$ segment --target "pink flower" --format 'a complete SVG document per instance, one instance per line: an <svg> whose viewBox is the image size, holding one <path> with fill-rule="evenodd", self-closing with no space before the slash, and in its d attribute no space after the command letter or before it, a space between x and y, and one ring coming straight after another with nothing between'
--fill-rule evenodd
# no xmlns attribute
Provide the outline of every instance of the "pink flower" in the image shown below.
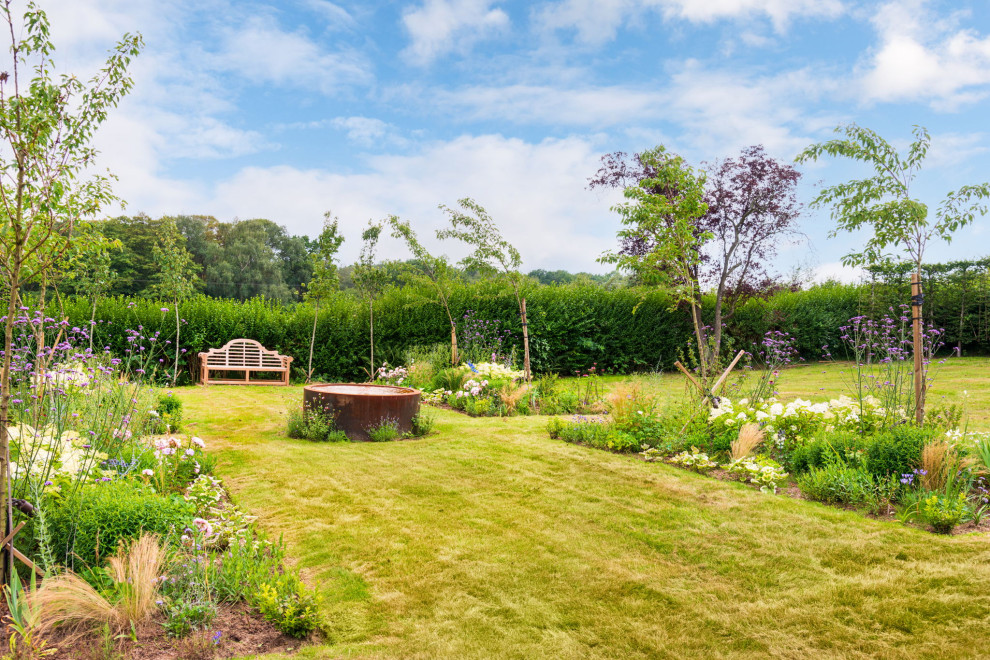
<svg viewBox="0 0 990 660"><path fill-rule="evenodd" d="M204 519L200 518L196 518L192 521L194 525L204 537L208 537L213 534L213 530L212 526L210 522Z"/></svg>

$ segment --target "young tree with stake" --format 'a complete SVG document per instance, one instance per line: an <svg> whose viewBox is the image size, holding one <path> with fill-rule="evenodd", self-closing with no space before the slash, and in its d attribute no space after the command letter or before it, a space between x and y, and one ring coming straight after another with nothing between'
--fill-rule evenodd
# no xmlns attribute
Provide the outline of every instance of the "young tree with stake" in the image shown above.
<svg viewBox="0 0 990 660"><path fill-rule="evenodd" d="M437 231L437 237L441 239L454 238L474 247L474 251L460 262L464 268L498 276L507 280L512 288L519 307L523 337L524 371L526 380L531 382L532 376L530 362L528 325L526 307L526 300L522 296L521 288L524 276L519 270L522 262L519 252L503 238L501 233L490 216L482 206L470 198L462 198L457 203L465 210L452 209L444 205L438 207L449 216L451 228Z"/></svg>
<svg viewBox="0 0 990 660"><path fill-rule="evenodd" d="M930 220L928 206L911 195L911 186L919 171L930 147L930 135L925 127L915 126L913 132L915 139L903 155L877 133L852 123L835 129L842 137L808 146L797 158L797 162L815 161L825 156L848 158L865 163L874 170L873 176L823 188L812 202L811 207L831 206L831 216L837 225L828 236L833 237L842 231L872 230L862 250L845 255L842 260L845 265L862 266L882 263L886 257L885 250L893 246L902 249L914 263L915 273L912 278L912 306L914 319L915 419L918 425L923 424L926 386L921 352L921 268L927 244L935 238L950 242L954 232L971 223L975 217L987 213L986 199L990 198L990 184L967 185L947 194L936 211L934 221Z"/></svg>
<svg viewBox="0 0 990 660"><path fill-rule="evenodd" d="M345 238L339 232L339 220L328 212L324 216L323 230L315 242L315 246L311 253L312 275L310 282L306 285L305 299L314 304L314 315L306 377L306 383L311 382L313 369L312 364L320 305L339 289L339 277L336 256Z"/></svg>
<svg viewBox="0 0 990 660"><path fill-rule="evenodd" d="M441 256L432 256L420 242L408 222L403 222L396 216L389 216L388 221L392 228L392 237L403 239L415 259L415 267L421 272L422 276L436 292L437 298L447 315L451 328L451 364L458 364L457 327L450 306L450 300L451 290L458 274L445 257Z"/></svg>
<svg viewBox="0 0 990 660"><path fill-rule="evenodd" d="M376 371L374 353L374 301L380 296L386 285L388 277L386 270L380 265L376 264L377 248L383 224L369 221L367 228L362 233L363 244L358 261L354 266L352 276L354 283L362 296L368 300L369 309L370 365L369 380L374 380Z"/></svg>
<svg viewBox="0 0 990 660"><path fill-rule="evenodd" d="M180 302L190 297L194 292L198 281L197 272L201 269L195 263L190 252L186 249L184 239L179 232L174 219L168 217L159 228L158 242L153 249L153 255L160 269L151 288L153 294L171 302L173 308L176 326L173 371L171 385L175 387L180 354L180 340L181 322L179 308Z"/></svg>
<svg viewBox="0 0 990 660"><path fill-rule="evenodd" d="M0 150L0 268L6 300L3 361L0 370L0 529L9 529L11 516L9 493L10 473L9 439L11 383L10 378L13 325L18 311L20 289L26 284L40 280L72 245L74 224L78 219L95 217L101 209L116 199L111 191L109 175L87 175L98 154L91 144L94 133L133 85L126 68L143 44L139 35L125 35L112 51L103 69L86 85L73 76L56 76L51 58L54 48L49 37L49 26L46 14L31 3L24 15L23 26L15 26L11 0L0 0L0 12L8 23L11 59L0 72L0 134L3 146ZM0 581L5 578L9 565L0 567ZM25 70L34 71L31 80L24 79Z"/></svg>

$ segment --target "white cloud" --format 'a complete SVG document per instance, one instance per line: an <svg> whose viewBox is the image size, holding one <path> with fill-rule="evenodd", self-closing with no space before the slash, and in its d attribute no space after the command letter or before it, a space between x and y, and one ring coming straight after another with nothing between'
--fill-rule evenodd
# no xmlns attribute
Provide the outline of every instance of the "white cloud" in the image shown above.
<svg viewBox="0 0 990 660"><path fill-rule="evenodd" d="M819 284L828 281L837 281L843 283L854 283L862 280L865 275L865 271L861 268L848 266L844 265L840 262L829 262L818 266L813 269L811 280L812 283Z"/></svg>
<svg viewBox="0 0 990 660"><path fill-rule="evenodd" d="M364 146L370 146L383 140L394 129L389 124L379 119L359 116L352 117L338 117L331 120L329 125L345 131L349 140Z"/></svg>
<svg viewBox="0 0 990 660"><path fill-rule="evenodd" d="M710 23L721 20L737 20L768 17L778 32L782 32L795 17L817 17L834 18L843 12L843 6L839 0L589 0L563 0L542 8L536 12L536 21L551 30L574 29L580 41L593 44L600 44L614 39L618 29L625 25L632 25L640 21L650 12L660 13L668 20L682 20L694 23Z"/></svg>
<svg viewBox="0 0 990 660"><path fill-rule="evenodd" d="M665 94L652 90L641 90L616 86L587 87L570 89L546 85L518 85L498 87L473 86L452 91L435 92L438 106L472 119L505 119L518 123L590 126L611 126L635 119L658 118L664 114Z"/></svg>
<svg viewBox="0 0 990 660"><path fill-rule="evenodd" d="M305 4L311 8L311 9L325 18L331 28L344 28L348 29L356 27L357 23L351 14L344 8L334 3L327 0L307 0Z"/></svg>
<svg viewBox="0 0 990 660"><path fill-rule="evenodd" d="M510 85L502 87L476 87L431 92L430 98L460 119L479 120L507 120L520 124L582 127L595 130L616 127L643 134L643 127L661 121L678 129L665 128L664 133L674 138L679 148L694 148L705 158L726 154L738 148L763 143L771 153L787 157L793 156L810 142L810 136L823 127L835 126L839 118L808 109L824 96L837 91L836 83L819 71L804 69L768 76L748 76L733 70L710 70L695 61L671 63L669 69L676 71L666 86L650 88L615 86L592 86L572 88L546 85Z"/></svg>
<svg viewBox="0 0 990 660"><path fill-rule="evenodd" d="M924 0L898 0L881 5L872 20L879 36L879 43L866 64L861 80L862 96L868 100L891 101L929 100L939 109L954 109L960 105L984 98L990 89L990 37L967 28L960 29L955 16L939 19L926 9Z"/></svg>
<svg viewBox="0 0 990 660"><path fill-rule="evenodd" d="M698 23L710 23L717 20L745 18L764 15L769 17L778 31L783 31L795 17L816 17L835 18L843 12L842 3L837 0L706 0L702 2L695 0L663 0L664 12L668 17L675 17Z"/></svg>
<svg viewBox="0 0 990 660"><path fill-rule="evenodd" d="M505 30L511 24L508 15L501 9L491 7L493 0L425 0L421 7L404 11L402 20L413 42L402 52L415 64L427 64L440 55L455 51L465 51L477 40Z"/></svg>
<svg viewBox="0 0 990 660"><path fill-rule="evenodd" d="M577 138L530 143L497 135L463 136L448 142L431 143L409 156L376 156L367 159L364 173L345 174L319 169L303 169L287 166L245 168L210 190L183 190L177 199L173 190L160 192L149 186L130 192L132 173L124 174L120 183L132 200L131 212L144 211L152 215L185 212L207 213L226 220L235 217L265 217L287 226L290 232L315 235L327 209L341 218L347 240L341 255L345 262L356 258L359 248L359 234L366 221L395 213L411 222L427 246L460 259L466 251L455 243L439 243L432 234L447 221L436 205L454 206L459 198L472 197L489 211L509 241L521 251L525 269L549 267L579 270L594 269L593 259L613 243L618 222L608 208L616 200L585 190L587 177L597 169L599 154L591 143ZM390 243L383 246L396 252L388 256L405 256L398 246Z"/></svg>
<svg viewBox="0 0 990 660"><path fill-rule="evenodd" d="M220 49L208 57L207 62L213 68L233 72L255 85L264 82L276 85L318 89L325 94L335 94L343 86L371 81L370 66L362 55L348 50L329 52L301 31L289 32L283 30L268 16L254 15L235 27L222 28Z"/></svg>

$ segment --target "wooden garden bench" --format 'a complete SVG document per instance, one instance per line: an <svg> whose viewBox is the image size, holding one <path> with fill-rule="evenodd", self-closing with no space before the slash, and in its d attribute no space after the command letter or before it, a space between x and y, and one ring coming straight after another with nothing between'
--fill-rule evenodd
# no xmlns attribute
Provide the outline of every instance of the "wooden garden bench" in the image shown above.
<svg viewBox="0 0 990 660"><path fill-rule="evenodd" d="M244 385L256 384L261 385L289 385L290 367L293 357L280 355L275 351L265 349L258 341L241 338L229 341L222 347L199 353L201 381L202 385L217 384ZM211 371L243 371L245 375L243 380L220 379L210 379ZM260 372L281 372L283 376L280 381L268 380L251 380L251 373Z"/></svg>

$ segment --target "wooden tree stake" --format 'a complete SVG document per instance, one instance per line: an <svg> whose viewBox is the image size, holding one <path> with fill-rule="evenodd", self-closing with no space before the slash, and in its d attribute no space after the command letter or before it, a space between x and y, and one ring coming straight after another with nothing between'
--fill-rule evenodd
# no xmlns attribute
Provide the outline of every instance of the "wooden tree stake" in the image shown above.
<svg viewBox="0 0 990 660"><path fill-rule="evenodd" d="M924 419L925 389L923 366L922 319L922 312L923 296L919 272L911 274L911 283L912 293L911 297L914 367L915 418L918 426L922 426Z"/></svg>

